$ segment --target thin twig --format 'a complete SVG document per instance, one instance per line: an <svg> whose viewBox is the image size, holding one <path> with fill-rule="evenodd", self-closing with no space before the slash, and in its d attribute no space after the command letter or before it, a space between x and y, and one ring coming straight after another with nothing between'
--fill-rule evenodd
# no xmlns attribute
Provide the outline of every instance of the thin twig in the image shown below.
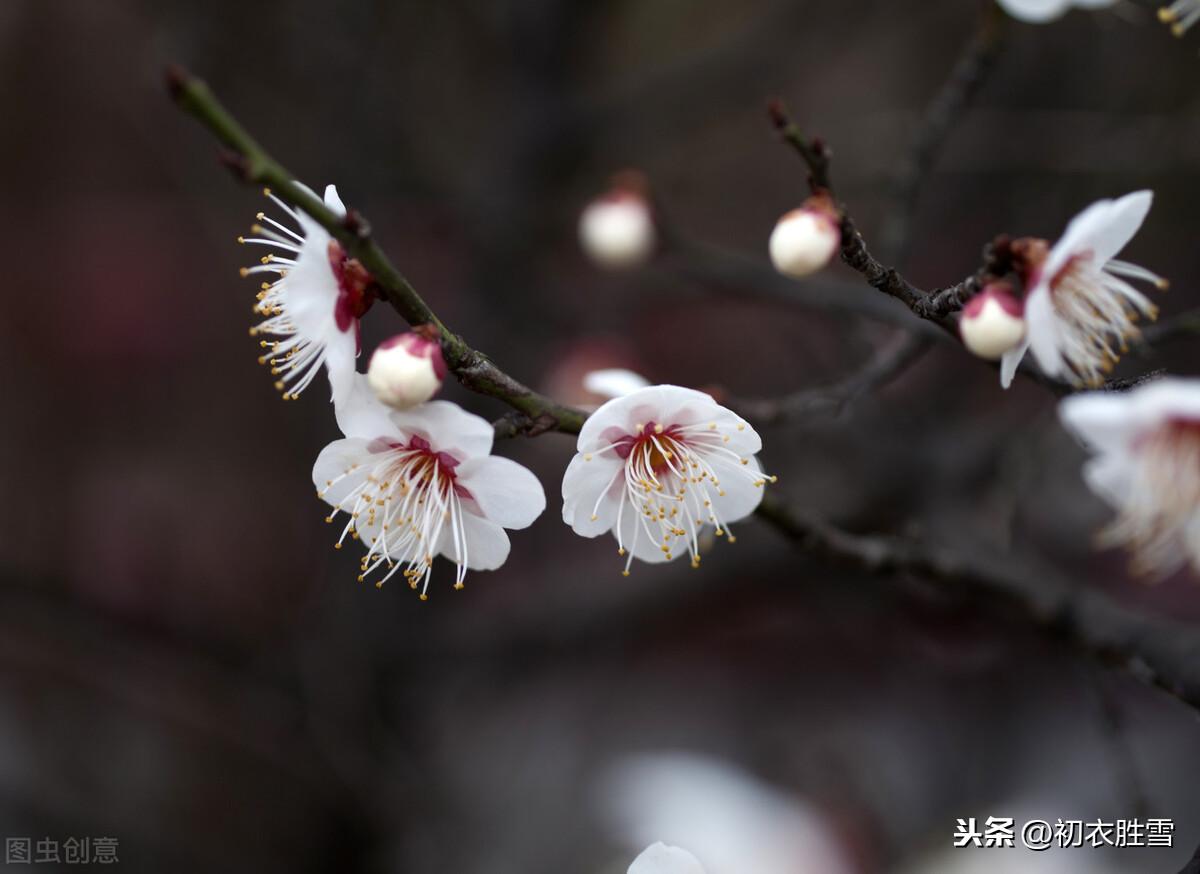
<svg viewBox="0 0 1200 874"><path fill-rule="evenodd" d="M905 262L910 238L910 225L923 182L928 176L950 132L982 87L1000 55L1007 16L995 2L988 0L979 16L979 24L948 76L924 112L908 150L902 156L892 183L892 197L895 204L881 230L881 245L889 260L899 264Z"/></svg>
<svg viewBox="0 0 1200 874"><path fill-rule="evenodd" d="M994 595L1016 608L1035 624L1103 662L1127 670L1142 681L1163 690L1195 710L1200 710L1200 627L1133 611L1092 587L1078 585L1043 567L1030 567L1011 556L988 555L978 549L955 552L888 535L858 535L798 516L768 493L758 512L808 553L877 573L911 574L943 585L949 589Z"/></svg>
<svg viewBox="0 0 1200 874"><path fill-rule="evenodd" d="M169 67L166 77L169 92L180 107L198 119L226 147L220 158L243 182L270 187L282 200L304 211L343 245L347 251L368 270L394 309L412 326L432 324L439 333L447 365L467 389L502 400L536 424L523 433L538 433L553 430L576 434L587 416L581 411L558 403L515 380L446 327L371 237L369 223L353 209L343 218L294 181L294 176L266 152L224 108L203 82L178 67Z"/></svg>
<svg viewBox="0 0 1200 874"><path fill-rule="evenodd" d="M829 386L805 389L777 398L738 401L734 404L741 413L757 425L772 425L786 420L823 413L838 414L854 401L869 391L880 388L895 378L929 349L929 341L923 337L903 334L897 340L874 355L857 371Z"/></svg>

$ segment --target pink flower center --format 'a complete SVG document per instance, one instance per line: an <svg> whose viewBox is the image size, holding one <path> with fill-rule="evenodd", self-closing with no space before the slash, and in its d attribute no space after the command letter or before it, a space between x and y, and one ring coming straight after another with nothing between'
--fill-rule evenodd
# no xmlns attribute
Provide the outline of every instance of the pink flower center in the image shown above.
<svg viewBox="0 0 1200 874"><path fill-rule="evenodd" d="M371 453L398 452L400 462L409 481L431 486L445 492L452 489L457 496L464 499L474 499L470 491L457 482L456 468L462 462L450 453L434 450L427 440L418 436L412 436L407 443L378 437L367 447Z"/></svg>
<svg viewBox="0 0 1200 874"><path fill-rule="evenodd" d="M377 287L372 276L357 259L348 258L344 249L338 241L330 239L327 251L330 265L338 285L339 293L335 308L335 319L337 327L341 332L347 332L353 326L357 330L359 321L379 296Z"/></svg>
<svg viewBox="0 0 1200 874"><path fill-rule="evenodd" d="M615 447L615 451L620 458L627 459L635 452L644 453L648 464L653 471L660 473L670 468L670 457L675 454L678 446L685 442L678 425L663 427L651 421L640 427L639 433L615 436L612 441Z"/></svg>

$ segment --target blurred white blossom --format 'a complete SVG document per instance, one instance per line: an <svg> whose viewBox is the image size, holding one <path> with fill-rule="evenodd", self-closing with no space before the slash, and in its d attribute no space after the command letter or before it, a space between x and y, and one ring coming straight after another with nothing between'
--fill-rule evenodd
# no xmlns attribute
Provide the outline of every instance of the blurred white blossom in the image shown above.
<svg viewBox="0 0 1200 874"><path fill-rule="evenodd" d="M591 202L582 212L579 224L579 235L582 248L595 264L608 269L624 269L644 263L652 256L657 243L657 234L652 210L644 192L644 181L640 174L626 172L617 176L611 189Z"/></svg>
<svg viewBox="0 0 1200 874"><path fill-rule="evenodd" d="M1060 239L1050 250L1035 254L1026 267L1025 340L1004 355L1001 368L1001 385L1008 387L1025 352L1030 349L1042 370L1049 376L1066 378L1078 385L1099 385L1123 352L1127 341L1140 333L1136 323L1140 316L1156 318L1157 308L1126 279L1144 280L1162 289L1167 283L1147 269L1114 259L1141 227L1153 201L1151 191L1139 191L1115 200L1099 200L1074 218Z"/></svg>
<svg viewBox="0 0 1200 874"><path fill-rule="evenodd" d="M671 846L658 842L646 848L633 862L628 869L627 874L706 874L698 860L691 854L682 848Z"/></svg>
<svg viewBox="0 0 1200 874"><path fill-rule="evenodd" d="M1072 8L1095 10L1113 5L1118 0L997 0L1000 6L1012 17L1030 23L1045 23L1060 17Z"/></svg>
<svg viewBox="0 0 1200 874"><path fill-rule="evenodd" d="M1088 486L1117 511L1117 519L1101 533L1104 545L1126 545L1134 551L1134 570L1163 577L1187 563L1200 571L1200 380L1166 378L1123 392L1093 392L1069 396L1059 404L1063 424L1095 454L1083 469Z"/></svg>
<svg viewBox="0 0 1200 874"><path fill-rule="evenodd" d="M854 870L843 847L815 807L780 791L723 762L709 758L680 753L633 756L613 768L602 785L601 800L604 811L622 841L636 847L656 839L688 848L709 874L849 874Z"/></svg>

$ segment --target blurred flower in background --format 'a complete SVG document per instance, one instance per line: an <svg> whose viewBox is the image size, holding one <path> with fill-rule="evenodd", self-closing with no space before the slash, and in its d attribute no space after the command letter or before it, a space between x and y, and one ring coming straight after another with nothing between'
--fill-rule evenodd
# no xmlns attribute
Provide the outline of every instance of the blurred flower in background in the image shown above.
<svg viewBox="0 0 1200 874"><path fill-rule="evenodd" d="M772 787L725 762L689 753L673 752L635 755L614 765L601 782L599 801L604 815L622 842L634 849L656 840L688 848L710 874L850 874L854 871L844 847L815 806Z"/></svg>

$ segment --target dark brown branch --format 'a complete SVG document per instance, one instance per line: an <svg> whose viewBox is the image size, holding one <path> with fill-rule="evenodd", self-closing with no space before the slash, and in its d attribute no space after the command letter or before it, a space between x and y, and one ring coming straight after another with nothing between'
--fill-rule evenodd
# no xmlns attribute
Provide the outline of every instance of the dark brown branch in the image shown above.
<svg viewBox="0 0 1200 874"><path fill-rule="evenodd" d="M1032 566L1008 555L989 555L979 549L955 552L888 535L858 535L796 515L768 494L757 513L809 553L876 573L912 574L955 590L991 595L1012 606L1036 625L1106 663L1126 670L1145 683L1158 687L1194 709L1200 710L1200 627L1133 611L1100 591L1068 581L1047 568Z"/></svg>
<svg viewBox="0 0 1200 874"><path fill-rule="evenodd" d="M356 210L340 216L295 182L295 177L265 151L216 99L205 83L174 65L165 72L168 92L181 108L199 120L222 144L221 159L242 182L268 186L284 201L304 211L343 245L370 273L390 304L411 325L432 325L438 332L448 366L467 389L501 400L539 425L523 432L531 434L552 430L577 433L585 418L584 413L539 394L501 370L485 356L447 328L393 264L371 236L369 223Z"/></svg>

